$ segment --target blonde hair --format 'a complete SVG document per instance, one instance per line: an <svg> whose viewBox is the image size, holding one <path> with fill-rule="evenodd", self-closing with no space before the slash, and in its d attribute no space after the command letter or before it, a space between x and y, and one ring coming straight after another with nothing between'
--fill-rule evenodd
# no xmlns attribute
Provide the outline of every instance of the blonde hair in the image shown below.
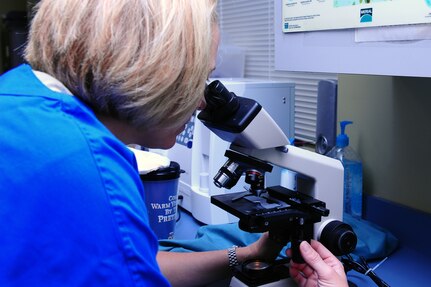
<svg viewBox="0 0 431 287"><path fill-rule="evenodd" d="M210 49L216 21L216 0L42 0L35 8L25 57L33 69L45 72L58 79L74 94L90 106L95 112L129 122L136 128L144 128L149 126L164 127L172 127L187 119L202 99L206 81L210 67Z"/></svg>

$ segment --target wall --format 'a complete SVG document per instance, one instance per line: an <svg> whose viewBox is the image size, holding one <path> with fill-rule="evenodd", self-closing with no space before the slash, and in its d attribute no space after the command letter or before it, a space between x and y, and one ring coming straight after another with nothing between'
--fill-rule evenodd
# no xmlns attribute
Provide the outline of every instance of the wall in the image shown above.
<svg viewBox="0 0 431 287"><path fill-rule="evenodd" d="M13 1L0 1L0 12L2 16L5 12L7 12L13 10L26 11L27 7L27 2L31 2L33 1L19 0L15 0Z"/></svg>
<svg viewBox="0 0 431 287"><path fill-rule="evenodd" d="M339 75L338 120L351 119L355 124L348 126L347 131L350 137L352 147L359 152L363 160L364 168L364 192L427 212L431 214L431 146L431 96L429 92L431 85L431 79L425 78L375 76L349 75Z"/></svg>
<svg viewBox="0 0 431 287"><path fill-rule="evenodd" d="M13 11L26 11L27 9L27 2L31 2L33 1L19 0L16 0L12 1L0 1L0 15L2 20L0 22L0 31L2 32L2 36L0 39L1 54L0 57L0 73L4 72L3 71L4 56L3 53L4 49L5 37L4 33L3 16L8 13L6 12Z"/></svg>

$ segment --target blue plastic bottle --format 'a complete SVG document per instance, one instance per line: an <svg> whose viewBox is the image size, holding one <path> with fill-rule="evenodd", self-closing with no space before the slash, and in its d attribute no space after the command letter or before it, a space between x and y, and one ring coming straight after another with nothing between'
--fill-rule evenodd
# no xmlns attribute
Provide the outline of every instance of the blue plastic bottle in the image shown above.
<svg viewBox="0 0 431 287"><path fill-rule="evenodd" d="M327 156L340 160L342 162L344 169L344 212L348 213L355 217L360 218L362 217L362 182L363 178L362 173L362 162L359 156L349 145L349 138L345 133L345 126L354 123L350 121L340 121L341 132L336 139L336 144L327 154Z"/></svg>

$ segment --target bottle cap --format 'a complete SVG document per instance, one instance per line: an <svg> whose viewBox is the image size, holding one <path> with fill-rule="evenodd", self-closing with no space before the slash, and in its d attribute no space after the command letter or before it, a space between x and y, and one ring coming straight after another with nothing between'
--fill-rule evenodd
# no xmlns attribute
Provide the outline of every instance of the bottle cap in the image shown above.
<svg viewBox="0 0 431 287"><path fill-rule="evenodd" d="M349 138L345 133L345 127L350 124L354 124L353 123L352 121L341 121L340 123L341 133L337 136L336 141L336 146L341 147L345 147L349 145Z"/></svg>

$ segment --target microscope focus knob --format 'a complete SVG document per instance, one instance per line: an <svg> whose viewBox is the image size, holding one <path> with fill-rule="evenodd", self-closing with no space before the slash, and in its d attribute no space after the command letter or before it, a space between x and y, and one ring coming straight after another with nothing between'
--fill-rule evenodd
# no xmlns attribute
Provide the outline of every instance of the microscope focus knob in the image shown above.
<svg viewBox="0 0 431 287"><path fill-rule="evenodd" d="M337 220L334 220L327 224L323 229L321 233L319 241L329 249L334 255L339 256L348 254L354 251L356 247L357 241L357 237L350 225Z"/></svg>

